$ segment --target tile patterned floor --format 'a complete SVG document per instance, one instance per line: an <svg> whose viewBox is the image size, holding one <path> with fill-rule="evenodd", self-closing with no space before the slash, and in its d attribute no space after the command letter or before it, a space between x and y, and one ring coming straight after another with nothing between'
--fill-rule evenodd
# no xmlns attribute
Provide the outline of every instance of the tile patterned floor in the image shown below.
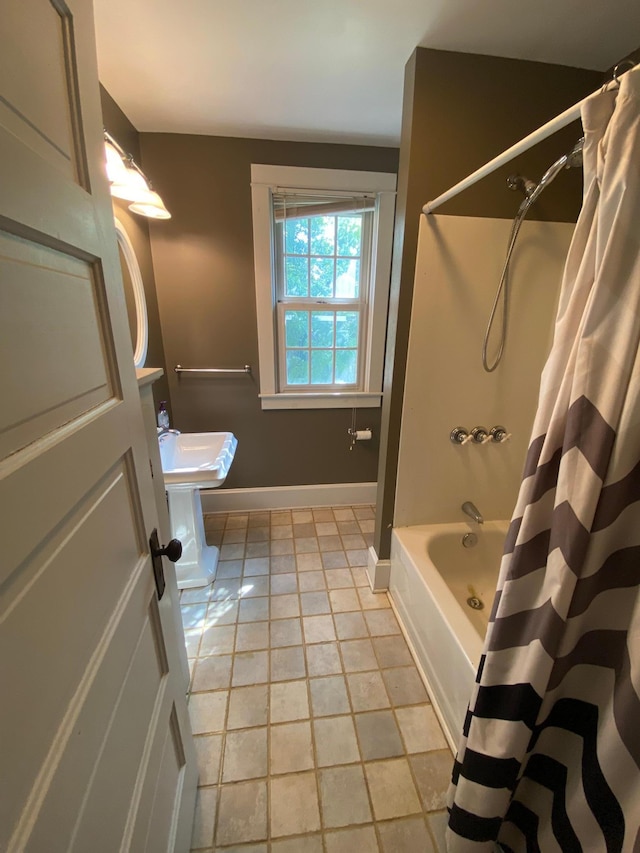
<svg viewBox="0 0 640 853"><path fill-rule="evenodd" d="M453 760L387 597L370 591L364 568L375 521L372 507L334 508L204 516L208 541L222 548L215 584L208 588L183 591L181 601L192 678L190 710L201 773L192 850L255 853L433 853L444 850L445 798Z"/></svg>

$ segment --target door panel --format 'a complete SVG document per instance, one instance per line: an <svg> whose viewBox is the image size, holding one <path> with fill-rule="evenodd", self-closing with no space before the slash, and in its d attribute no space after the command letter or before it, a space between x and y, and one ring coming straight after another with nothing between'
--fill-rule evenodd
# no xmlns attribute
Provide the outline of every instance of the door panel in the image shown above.
<svg viewBox="0 0 640 853"><path fill-rule="evenodd" d="M0 359L5 368L0 379L0 525L0 678L3 694L0 713L0 849L9 851L114 853L119 850L188 851L197 773L181 674L174 616L177 593L174 573L168 570L165 596L158 602L147 541L158 524L120 274L111 204L105 175L91 0L9 0L4 4L0 48Z"/></svg>

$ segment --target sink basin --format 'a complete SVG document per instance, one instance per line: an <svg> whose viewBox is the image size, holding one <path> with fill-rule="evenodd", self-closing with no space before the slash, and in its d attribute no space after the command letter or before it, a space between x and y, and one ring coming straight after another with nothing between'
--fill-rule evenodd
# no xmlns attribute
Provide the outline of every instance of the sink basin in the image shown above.
<svg viewBox="0 0 640 853"><path fill-rule="evenodd" d="M234 457L237 444L235 437L229 432L216 432L214 433L165 433L159 437L160 453L165 486L188 488L195 486L199 488L214 488L221 485L225 480Z"/></svg>
<svg viewBox="0 0 640 853"><path fill-rule="evenodd" d="M171 432L161 434L158 439L165 487L167 494L172 537L181 540L183 548L182 555L176 564L176 573L179 589L206 586L214 580L219 556L219 549L206 543L201 501L200 490L219 487L225 480L234 457L237 445L237 439L230 432L208 433L184 433Z"/></svg>

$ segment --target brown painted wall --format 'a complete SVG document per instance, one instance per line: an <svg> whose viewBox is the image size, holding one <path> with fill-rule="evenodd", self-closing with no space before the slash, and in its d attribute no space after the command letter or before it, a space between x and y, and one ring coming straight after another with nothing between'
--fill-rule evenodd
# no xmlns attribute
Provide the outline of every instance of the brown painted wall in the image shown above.
<svg viewBox="0 0 640 853"><path fill-rule="evenodd" d="M169 134L144 133L140 135L144 168L173 214L171 221L151 224L151 241L175 427L185 431L232 430L240 443L225 487L243 487L375 481L378 464L380 409L361 409L358 414L358 427L372 427L376 439L349 452L347 430L351 421L351 410L261 411L260 404L251 204L250 171L251 163L397 172L397 149L327 144L315 144ZM233 377L177 377L172 369L177 364L198 367L237 367L250 363L254 375Z"/></svg>
<svg viewBox="0 0 640 853"><path fill-rule="evenodd" d="M153 384L153 395L157 407L160 401L169 399L169 388L167 378L162 334L159 313L148 223L148 219L129 212L128 203L113 198L114 211L124 226L135 250L144 285L147 307L149 330L148 350L145 366L152 367L162 367L165 371L165 376ZM104 127L127 153L131 154L138 164L141 164L138 132L104 87L100 86L101 99Z"/></svg>
<svg viewBox="0 0 640 853"><path fill-rule="evenodd" d="M603 80L599 72L531 62L418 48L406 66L395 235L391 282L391 308L387 342L378 485L378 507L374 545L380 559L389 558L408 340L412 301L419 220L422 206L489 160L597 88ZM505 177L518 171L537 181L553 161L570 148L581 134L578 122L542 143L441 207L438 213L474 216L513 218L522 197L506 189ZM531 210L530 218L575 222L581 201L581 176L578 169L557 178Z"/></svg>

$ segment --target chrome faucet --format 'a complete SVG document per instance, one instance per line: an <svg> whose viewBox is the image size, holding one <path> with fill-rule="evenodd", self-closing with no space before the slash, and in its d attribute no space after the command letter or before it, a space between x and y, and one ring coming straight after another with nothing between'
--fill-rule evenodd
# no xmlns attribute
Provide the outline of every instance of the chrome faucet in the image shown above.
<svg viewBox="0 0 640 853"><path fill-rule="evenodd" d="M482 515L474 504L470 501L465 501L461 507L462 511L480 525L483 524L484 520Z"/></svg>

